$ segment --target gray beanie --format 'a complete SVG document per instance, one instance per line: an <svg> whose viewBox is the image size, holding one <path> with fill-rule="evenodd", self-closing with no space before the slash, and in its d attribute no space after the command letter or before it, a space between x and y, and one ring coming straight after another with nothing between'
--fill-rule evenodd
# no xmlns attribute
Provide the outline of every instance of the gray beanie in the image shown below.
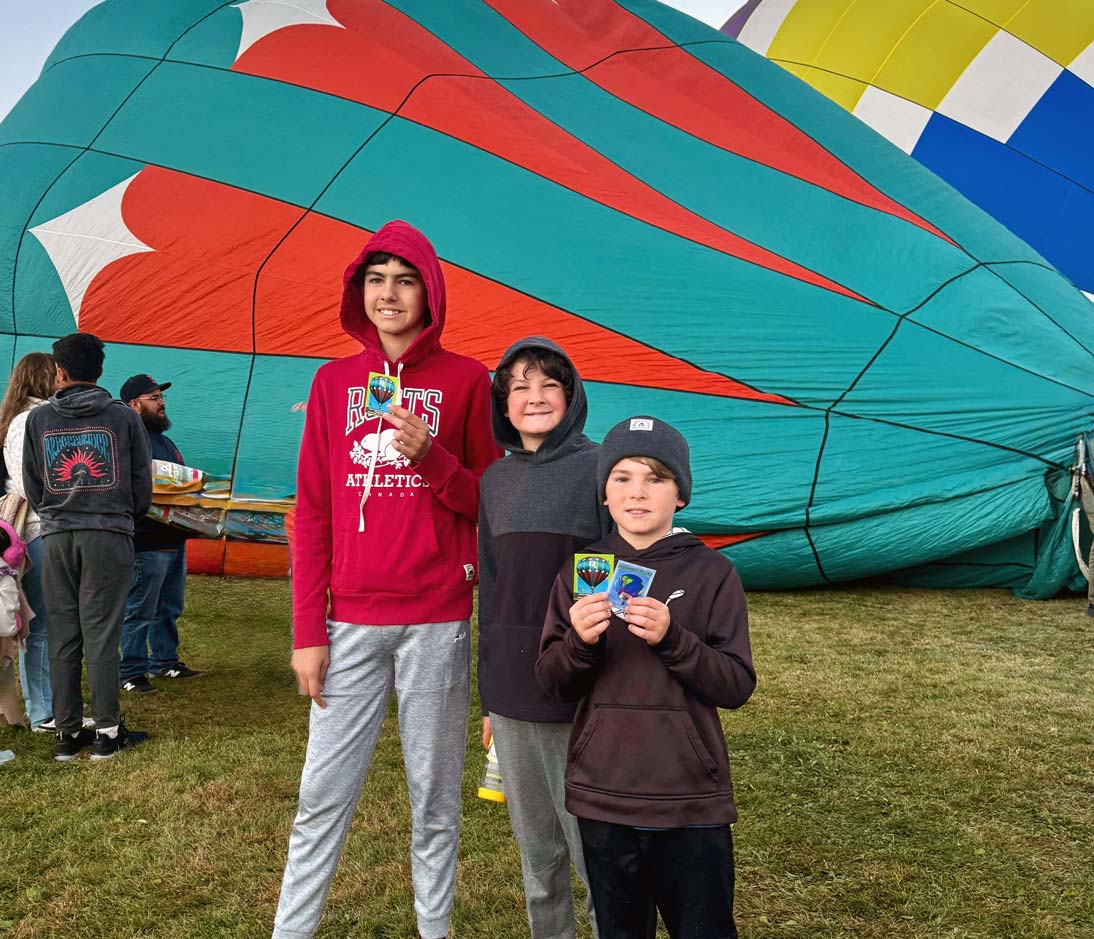
<svg viewBox="0 0 1094 939"><path fill-rule="evenodd" d="M680 497L685 505L690 502L692 480L687 440L675 428L664 422L649 416L636 416L622 421L610 430L602 442L597 471L599 499L604 500L607 479L612 468L622 459L642 456L656 458L675 474Z"/></svg>

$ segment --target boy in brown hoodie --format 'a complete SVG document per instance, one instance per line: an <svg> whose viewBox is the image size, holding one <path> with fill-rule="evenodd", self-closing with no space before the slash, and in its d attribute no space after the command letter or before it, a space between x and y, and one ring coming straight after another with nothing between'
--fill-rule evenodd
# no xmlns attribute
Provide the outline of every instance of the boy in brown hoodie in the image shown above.
<svg viewBox="0 0 1094 939"><path fill-rule="evenodd" d="M614 612L607 592L574 599L574 566L564 567L553 587L535 673L542 686L562 700L580 701L570 737L565 783L567 809L578 817L600 939L654 939L658 910L673 939L726 939L737 936L732 910L734 875L731 824L736 821L728 757L717 708L740 708L755 688L743 587L731 562L686 531L673 528L673 513L691 500L691 476L687 442L673 427L648 416L620 422L604 439L598 465L599 492L619 530L582 552L604 554L655 571L646 596L633 596Z"/></svg>

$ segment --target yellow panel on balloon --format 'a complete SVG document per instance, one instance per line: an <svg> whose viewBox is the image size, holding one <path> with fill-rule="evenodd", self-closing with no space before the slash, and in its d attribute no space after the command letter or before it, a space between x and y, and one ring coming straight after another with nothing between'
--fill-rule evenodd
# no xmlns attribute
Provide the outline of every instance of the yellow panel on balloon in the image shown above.
<svg viewBox="0 0 1094 939"><path fill-rule="evenodd" d="M960 5L964 7L972 13L992 23L1001 27L1017 13L1030 4L1031 0L963 0ZM1055 0L1050 0L1052 5L1056 5ZM951 5L949 0L945 0L947 5Z"/></svg>
<svg viewBox="0 0 1094 939"><path fill-rule="evenodd" d="M1008 31L1063 66L1067 66L1089 45L1094 41L1094 4L1089 0L1031 0L1007 25Z"/></svg>
<svg viewBox="0 0 1094 939"><path fill-rule="evenodd" d="M932 110L936 108L962 74L983 48L998 32L998 28L983 19L949 3L937 3L908 27L905 34L871 82L883 90L912 101Z"/></svg>
<svg viewBox="0 0 1094 939"><path fill-rule="evenodd" d="M803 78L850 111L855 107L862 92L910 23L931 4L933 0L890 0L886 4L835 2L828 0L799 0L786 16L768 50L768 57L782 64L787 61L815 66ZM853 7L854 17L845 16Z"/></svg>

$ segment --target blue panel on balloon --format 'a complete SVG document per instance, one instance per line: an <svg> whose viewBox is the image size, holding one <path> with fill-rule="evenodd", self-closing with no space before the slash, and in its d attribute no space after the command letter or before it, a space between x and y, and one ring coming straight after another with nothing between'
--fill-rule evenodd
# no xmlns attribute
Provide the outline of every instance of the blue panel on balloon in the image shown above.
<svg viewBox="0 0 1094 939"><path fill-rule="evenodd" d="M930 119L912 155L1025 240L1082 289L1094 291L1090 270L1090 255L1094 241L1094 195L1011 148L935 112Z"/></svg>
<svg viewBox="0 0 1094 939"><path fill-rule="evenodd" d="M1009 139L1010 146L1088 189L1094 188L1094 89L1071 72L1064 70Z"/></svg>

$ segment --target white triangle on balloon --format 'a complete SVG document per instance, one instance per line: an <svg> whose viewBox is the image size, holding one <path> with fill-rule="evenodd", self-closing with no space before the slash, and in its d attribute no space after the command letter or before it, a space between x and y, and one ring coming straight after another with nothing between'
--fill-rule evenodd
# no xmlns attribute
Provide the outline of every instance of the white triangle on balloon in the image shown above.
<svg viewBox="0 0 1094 939"><path fill-rule="evenodd" d="M132 254L154 250L137 238L126 226L122 213L122 201L128 187L137 175L133 175L96 197L57 217L30 229L47 253L63 285L77 326L84 297L88 288L99 272L112 262Z"/></svg>
<svg viewBox="0 0 1094 939"><path fill-rule="evenodd" d="M305 24L322 24L345 28L327 11L326 0L246 0L235 5L242 17L243 25L237 59L252 45L271 33L290 26Z"/></svg>

